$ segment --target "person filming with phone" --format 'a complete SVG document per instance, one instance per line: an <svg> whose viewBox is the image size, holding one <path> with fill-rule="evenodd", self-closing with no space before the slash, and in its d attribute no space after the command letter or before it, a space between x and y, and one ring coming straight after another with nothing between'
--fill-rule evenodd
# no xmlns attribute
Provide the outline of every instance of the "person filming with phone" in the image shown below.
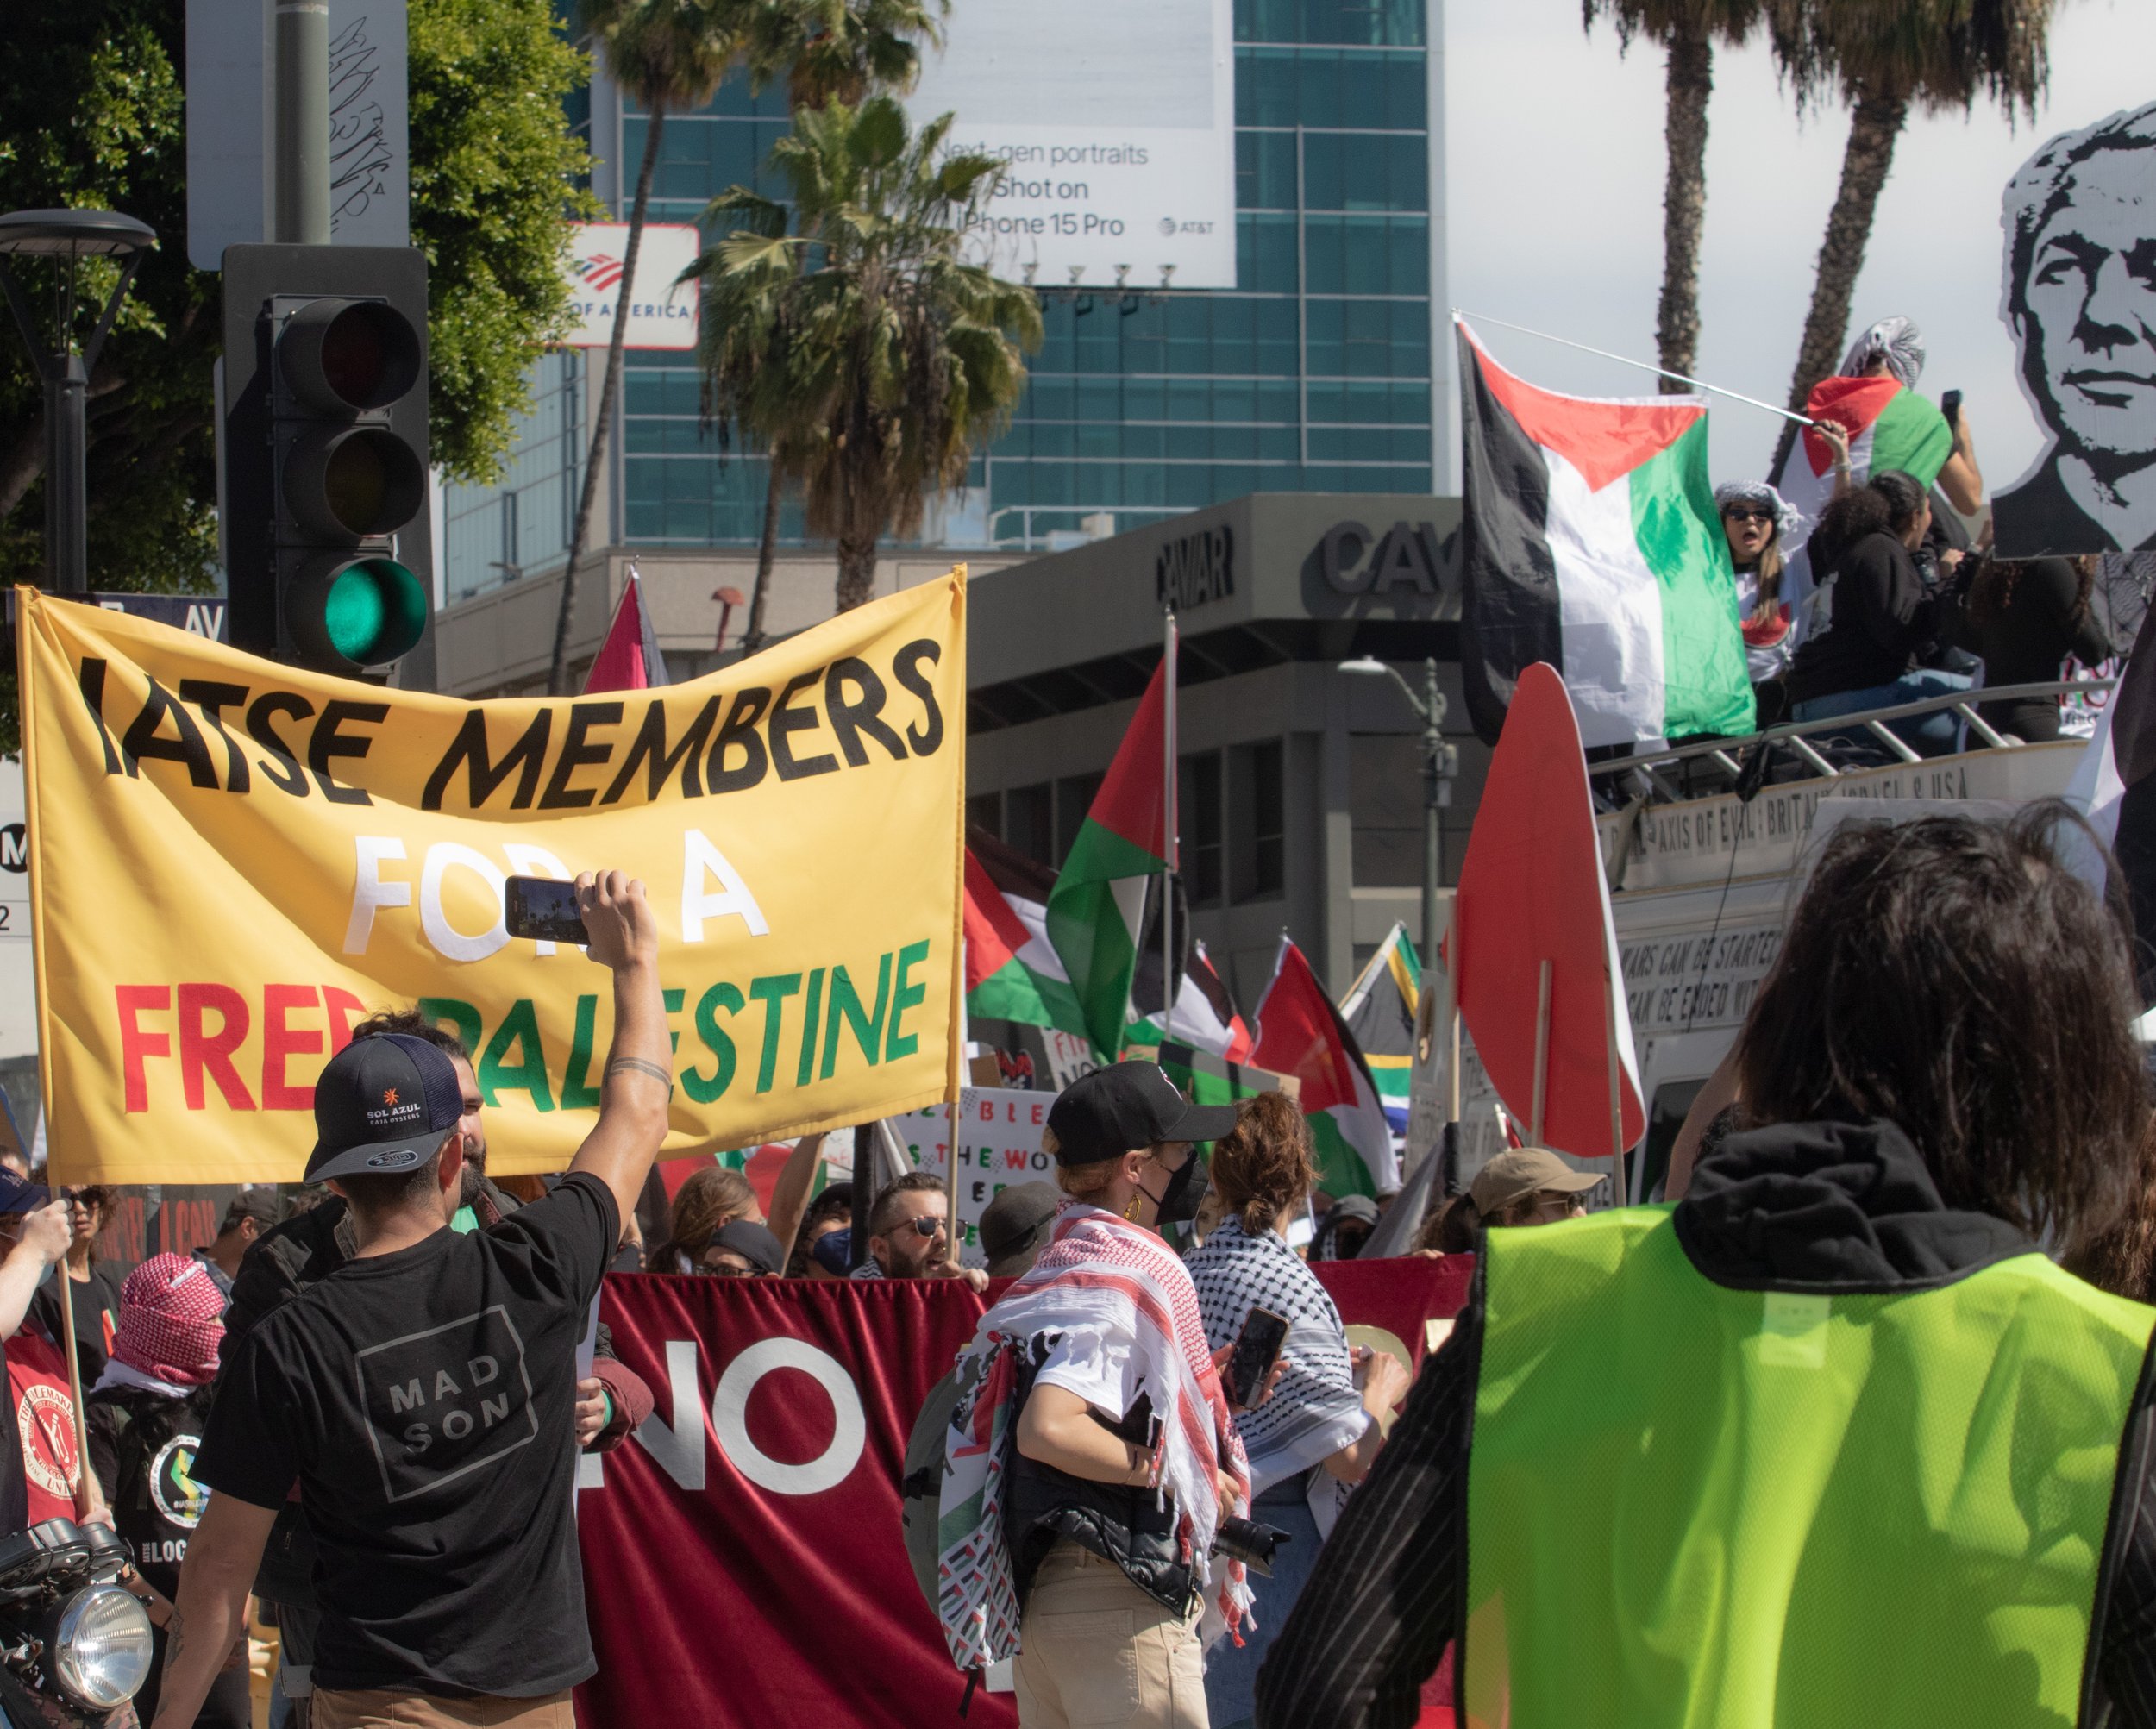
<svg viewBox="0 0 2156 1729"><path fill-rule="evenodd" d="M315 1539L321 1625L314 1659L311 1729L486 1724L512 1729L572 1729L571 1687L594 1672L573 1525L575 1353L594 1296L667 1131L672 1056L658 974L658 930L642 884L617 871L579 877L574 895L589 957L612 973L614 1024L597 1120L560 1186L488 1230L461 1234L449 1227L461 1195L462 1095L451 1059L431 1041L392 1032L352 1042L329 1061L315 1087L316 1143L305 1175L344 1196L357 1230L354 1258L260 1319L227 1360L192 1475L212 1492L182 1567L156 1729L187 1729L243 1626L244 1603L277 1512L297 1479Z"/></svg>
<svg viewBox="0 0 2156 1729"><path fill-rule="evenodd" d="M1409 1389L1409 1372L1395 1356L1351 1348L1334 1301L1282 1235L1280 1225L1301 1209L1317 1179L1308 1128L1297 1100L1272 1092L1239 1102L1235 1127L1213 1146L1207 1169L1225 1216L1187 1261L1211 1346L1229 1348L1228 1395L1240 1408L1235 1425L1250 1463L1253 1519L1286 1534L1267 1574L1252 1571L1254 1632L1246 1629L1242 1644L1222 1640L1209 1651L1204 1681L1213 1729L1234 1729L1254 1720L1257 1667L1312 1570L1345 1489L1365 1476L1384 1441L1380 1421ZM1286 1364L1273 1394L1258 1405L1254 1391L1276 1363Z"/></svg>

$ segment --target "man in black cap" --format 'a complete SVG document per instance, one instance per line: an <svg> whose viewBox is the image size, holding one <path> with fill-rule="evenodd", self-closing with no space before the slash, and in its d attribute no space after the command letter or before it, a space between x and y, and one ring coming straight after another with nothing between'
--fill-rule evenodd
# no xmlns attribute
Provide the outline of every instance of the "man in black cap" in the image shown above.
<svg viewBox="0 0 2156 1729"><path fill-rule="evenodd" d="M312 1729L482 1722L511 1729L571 1729L570 1687L593 1672L573 1523L574 1354L592 1301L666 1131L671 1051L657 972L657 928L641 885L616 872L577 880L590 956L613 973L614 1026L598 1119L560 1187L490 1230L460 1235L448 1227L461 1198L463 1098L450 1058L429 1040L393 1032L353 1042L329 1061L315 1087L317 1142L305 1174L345 1197L357 1231L351 1261L261 1319L227 1362L193 1475L214 1492L185 1562L156 1729L187 1729L235 1638L275 1512L297 1479L315 1539L321 1623L315 1656Z"/></svg>
<svg viewBox="0 0 2156 1729"><path fill-rule="evenodd" d="M229 1306L234 1281L247 1250L266 1232L285 1220L291 1215L291 1205L274 1187L262 1186L242 1189L228 1206L215 1241L193 1251L195 1259L201 1262Z"/></svg>

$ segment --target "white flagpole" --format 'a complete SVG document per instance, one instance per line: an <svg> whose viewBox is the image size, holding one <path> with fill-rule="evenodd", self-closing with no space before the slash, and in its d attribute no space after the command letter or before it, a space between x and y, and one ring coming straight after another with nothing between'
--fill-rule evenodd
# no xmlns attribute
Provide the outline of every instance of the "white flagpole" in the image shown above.
<svg viewBox="0 0 2156 1729"><path fill-rule="evenodd" d="M1177 622L1172 608L1163 609L1164 638L1164 668L1163 781L1165 856L1161 915L1163 988L1162 1042L1164 1045L1172 1036L1175 989L1173 975L1172 890L1174 874L1179 866L1176 799L1177 751Z"/></svg>
<svg viewBox="0 0 2156 1729"><path fill-rule="evenodd" d="M1810 417L1758 399L1647 363L1556 335L1479 314L1466 313L1455 307L1452 315L1456 322L1464 323L1467 319L1530 335L1608 360L1753 406L1807 427L1815 423Z"/></svg>

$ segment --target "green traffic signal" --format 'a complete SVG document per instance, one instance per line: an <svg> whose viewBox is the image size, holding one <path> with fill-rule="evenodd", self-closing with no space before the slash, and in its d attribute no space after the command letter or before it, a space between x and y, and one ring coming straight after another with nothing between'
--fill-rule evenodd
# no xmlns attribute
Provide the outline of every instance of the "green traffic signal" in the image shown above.
<svg viewBox="0 0 2156 1729"><path fill-rule="evenodd" d="M328 661L334 670L358 671L392 663L412 650L425 632L431 598L423 581L407 567L385 555L348 561L330 560L305 573L293 584L286 599L286 626L296 643Z"/></svg>

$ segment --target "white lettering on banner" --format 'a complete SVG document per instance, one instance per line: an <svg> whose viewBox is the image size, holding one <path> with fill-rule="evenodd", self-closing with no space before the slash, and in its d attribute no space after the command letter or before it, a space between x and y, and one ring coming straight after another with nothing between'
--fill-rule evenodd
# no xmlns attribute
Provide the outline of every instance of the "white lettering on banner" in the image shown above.
<svg viewBox="0 0 2156 1729"><path fill-rule="evenodd" d="M685 831L681 918L683 941L702 942L705 920L729 915L740 917L753 937L768 935L768 925L752 893L724 854L701 831L693 829ZM715 877L722 886L719 893L706 893L705 875Z"/></svg>
<svg viewBox="0 0 2156 1729"><path fill-rule="evenodd" d="M421 923L428 940L446 960L469 962L486 959L510 942L502 910L506 875L480 852L462 843L445 842L429 846L420 886ZM492 923L484 930L469 936L456 930L448 918L442 893L444 877L453 866L461 866L480 877L487 885L496 911Z"/></svg>
<svg viewBox="0 0 2156 1729"><path fill-rule="evenodd" d="M386 860L405 861L406 854L403 841L394 836L358 836L354 838L356 854L354 889L351 913L343 945L347 954L365 954L370 939L376 910L385 907L409 907L412 893L409 883L383 881L379 866Z"/></svg>
<svg viewBox="0 0 2156 1729"><path fill-rule="evenodd" d="M723 1453L739 1472L757 1486L775 1494L807 1496L835 1488L850 1474L865 1448L867 1420L856 1387L849 1373L829 1354L797 1338L776 1337L758 1341L736 1357L721 1375L711 1404L713 1431ZM754 1444L747 1431L745 1418L749 1395L765 1375L783 1367L800 1370L817 1381L831 1400L835 1419L832 1438L821 1456L798 1465L772 1459Z"/></svg>
<svg viewBox="0 0 2156 1729"><path fill-rule="evenodd" d="M797 1338L773 1337L759 1341L736 1356L722 1374L711 1400L708 1431L697 1381L698 1353L693 1341L670 1339L664 1343L672 1416L663 1420L656 1408L634 1432L636 1440L681 1490L701 1493L706 1486L706 1432L740 1475L768 1492L792 1495L816 1494L842 1483L858 1463L867 1441L865 1413L857 1388L845 1369L828 1354ZM819 1457L795 1465L774 1460L757 1447L747 1433L745 1413L751 1394L766 1375L780 1369L799 1369L816 1380L831 1400L835 1420L832 1438ZM603 1472L586 1472L581 1480L583 1488L603 1488Z"/></svg>

